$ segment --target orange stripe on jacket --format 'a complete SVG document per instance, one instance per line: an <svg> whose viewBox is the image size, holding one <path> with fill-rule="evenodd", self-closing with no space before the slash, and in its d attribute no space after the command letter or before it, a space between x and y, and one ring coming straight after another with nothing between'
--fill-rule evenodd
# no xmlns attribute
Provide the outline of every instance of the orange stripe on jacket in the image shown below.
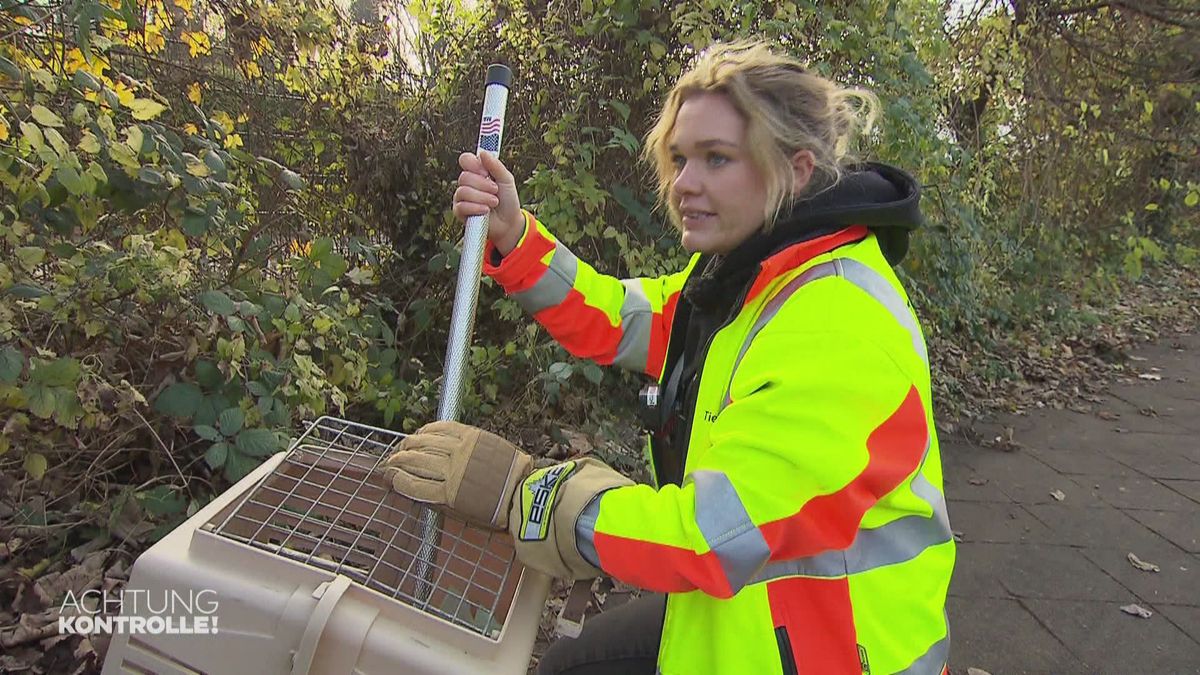
<svg viewBox="0 0 1200 675"><path fill-rule="evenodd" d="M601 568L605 573L626 583L656 592L686 592L701 588L708 594L723 598L733 597L732 591L719 561L713 552L698 554L688 549L595 532L594 541Z"/></svg>
<svg viewBox="0 0 1200 675"><path fill-rule="evenodd" d="M533 222L527 222L525 240L521 246L511 252L504 260L505 264L497 266L491 263L495 246L489 239L485 245L483 272L494 278L509 295L534 287L549 268L541 259L556 248L556 243L543 235Z"/></svg>
<svg viewBox="0 0 1200 675"><path fill-rule="evenodd" d="M863 239L870 233L863 225L854 225L830 234L789 246L763 261L758 276L747 293L744 304L748 304L755 298L776 278L783 272L794 268L818 255L824 254L840 246Z"/></svg>
<svg viewBox="0 0 1200 675"><path fill-rule="evenodd" d="M928 438L924 409L918 392L914 386L896 411L870 435L867 442L869 457L867 467L845 487L835 493L812 498L794 516L762 525L760 529L775 561L811 556L824 551L845 549L853 542L864 514L881 498L903 482L919 465ZM656 592L684 592L698 589L717 597L731 597L733 591L714 552L700 554L674 546L616 536L597 531L593 538L603 571L616 578Z"/></svg>
<svg viewBox="0 0 1200 675"><path fill-rule="evenodd" d="M843 550L853 542L865 513L885 495L892 491L917 469L925 450L929 435L924 408L918 391L914 386L898 409L869 436L867 443L869 458L866 468L846 486L834 493L812 498L793 516L765 524L760 527L772 553L771 560L786 560L810 556L829 550Z"/></svg>
<svg viewBox="0 0 1200 675"><path fill-rule="evenodd" d="M857 641L847 578L819 579L795 577L768 583L767 592L774 627L785 627L798 673L820 675L861 675L862 670L856 645Z"/></svg>
<svg viewBox="0 0 1200 675"><path fill-rule="evenodd" d="M610 365L615 358L622 333L621 327L612 325L608 316L605 312L585 304L585 297L577 290L571 289L562 303L538 312L533 316L563 347L576 357L594 359L599 365Z"/></svg>

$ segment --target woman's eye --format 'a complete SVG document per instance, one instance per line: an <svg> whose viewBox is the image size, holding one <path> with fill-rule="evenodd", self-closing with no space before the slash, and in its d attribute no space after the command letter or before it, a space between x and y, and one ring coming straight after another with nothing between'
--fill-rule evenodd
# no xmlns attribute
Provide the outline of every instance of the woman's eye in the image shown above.
<svg viewBox="0 0 1200 675"><path fill-rule="evenodd" d="M685 163L685 158L680 155L675 155L671 157L672 164L677 168L681 168Z"/></svg>
<svg viewBox="0 0 1200 675"><path fill-rule="evenodd" d="M711 166L720 166L728 162L728 157L723 155L714 153L708 156L708 161Z"/></svg>

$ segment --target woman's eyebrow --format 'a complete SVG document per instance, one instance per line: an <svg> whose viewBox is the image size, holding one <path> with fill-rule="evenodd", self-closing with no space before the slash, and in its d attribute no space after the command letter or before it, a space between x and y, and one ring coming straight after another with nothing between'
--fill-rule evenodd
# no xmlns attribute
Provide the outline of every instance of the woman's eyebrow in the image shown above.
<svg viewBox="0 0 1200 675"><path fill-rule="evenodd" d="M694 146L698 149L706 149L717 146L727 146L736 149L740 147L737 143L717 138L713 138L697 142ZM672 152L677 152L679 148L678 144L672 143L667 148Z"/></svg>

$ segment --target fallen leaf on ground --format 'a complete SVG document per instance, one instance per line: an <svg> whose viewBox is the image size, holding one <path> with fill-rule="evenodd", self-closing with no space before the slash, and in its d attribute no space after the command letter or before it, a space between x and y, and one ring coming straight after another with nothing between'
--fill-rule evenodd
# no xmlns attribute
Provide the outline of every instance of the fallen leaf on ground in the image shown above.
<svg viewBox="0 0 1200 675"><path fill-rule="evenodd" d="M20 614L30 613L34 614L42 612L50 607L51 599L41 585L34 581L26 580L18 588L12 606L14 612Z"/></svg>
<svg viewBox="0 0 1200 675"><path fill-rule="evenodd" d="M1061 502L1061 501L1065 500L1066 496L1061 490L1052 490L1049 494L1056 500Z"/></svg>
<svg viewBox="0 0 1200 675"><path fill-rule="evenodd" d="M1147 360L1147 358L1133 355L1129 355L1129 360L1143 362Z"/></svg>
<svg viewBox="0 0 1200 675"><path fill-rule="evenodd" d="M1160 375L1153 373L1143 373L1138 375L1139 378L1145 380L1158 381L1162 379Z"/></svg>
<svg viewBox="0 0 1200 675"><path fill-rule="evenodd" d="M987 483L987 479L972 478L967 481L972 485L977 486L981 486Z"/></svg>
<svg viewBox="0 0 1200 675"><path fill-rule="evenodd" d="M1121 611L1134 616L1145 619L1152 617L1154 613L1136 604L1130 604L1120 607Z"/></svg>
<svg viewBox="0 0 1200 675"><path fill-rule="evenodd" d="M967 675L992 675L989 672L979 668L969 667L967 670Z"/></svg>
<svg viewBox="0 0 1200 675"><path fill-rule="evenodd" d="M1154 572L1160 572L1160 568L1158 565L1141 560L1137 555L1130 551L1127 556L1130 563L1136 568L1143 571Z"/></svg>
<svg viewBox="0 0 1200 675"><path fill-rule="evenodd" d="M1120 415L1109 411L1101 411L1096 415L1100 418L1105 420L1112 421L1119 419Z"/></svg>
<svg viewBox="0 0 1200 675"><path fill-rule="evenodd" d="M49 597L58 601L65 597L69 590L77 596L86 590L97 588L101 585L102 579L103 562L107 556L106 552L101 551L89 554L82 563L73 566L63 573L50 573L39 579L38 583L42 586Z"/></svg>
<svg viewBox="0 0 1200 675"><path fill-rule="evenodd" d="M57 610L50 610L37 614L23 614L11 631L0 633L0 646L6 651L18 646L42 640L57 634Z"/></svg>

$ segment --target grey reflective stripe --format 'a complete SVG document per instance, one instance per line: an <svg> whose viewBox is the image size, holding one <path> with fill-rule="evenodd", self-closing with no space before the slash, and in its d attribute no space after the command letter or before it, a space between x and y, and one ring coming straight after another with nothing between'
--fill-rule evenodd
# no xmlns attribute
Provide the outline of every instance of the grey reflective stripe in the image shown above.
<svg viewBox="0 0 1200 675"><path fill-rule="evenodd" d="M628 279L621 282L625 291L620 313L622 333L613 362L616 365L640 372L646 369L648 357L653 310L637 279ZM532 288L512 294L512 298L528 313L533 314L563 303L574 286L579 262L576 256L560 242L556 242L556 247L547 270Z"/></svg>
<svg viewBox="0 0 1200 675"><path fill-rule="evenodd" d="M854 259L846 258L832 261L839 265L839 275L858 286L886 308L898 322L909 332L914 349L923 361L928 365L928 358L924 341L913 315L904 299L891 283L878 272L867 265Z"/></svg>
<svg viewBox="0 0 1200 675"><path fill-rule="evenodd" d="M695 487L695 504L696 522L707 544L719 561L731 589L735 593L760 571L770 555L770 549L761 532L752 521L728 477L723 472L701 470L692 472L691 477Z"/></svg>
<svg viewBox="0 0 1200 675"><path fill-rule="evenodd" d="M767 581L787 576L838 577L855 574L890 565L902 563L914 558L930 547L951 541L953 537L943 494L923 475L924 456L920 467L910 483L913 493L931 506L932 516L909 515L897 519L877 528L859 530L853 543L845 550L829 551L813 556L768 564L755 579L755 583ZM926 457L932 442L927 440Z"/></svg>
<svg viewBox="0 0 1200 675"><path fill-rule="evenodd" d="M638 372L645 371L647 366L653 311L638 279L628 279L621 282L626 291L620 312L622 333L613 364Z"/></svg>
<svg viewBox="0 0 1200 675"><path fill-rule="evenodd" d="M778 312L785 302L799 289L812 281L831 276L839 276L854 284L878 302L909 332L914 349L922 360L928 365L928 358L924 341L914 318L902 296L879 272L856 260L847 258L840 258L815 265L784 286L767 304L746 337L735 360L722 406L728 405L730 388L737 369L755 337Z"/></svg>
<svg viewBox="0 0 1200 675"><path fill-rule="evenodd" d="M560 242L558 242L547 270L532 288L511 295L530 315L562 303L572 288L576 277L578 261L575 255Z"/></svg>
<svg viewBox="0 0 1200 675"><path fill-rule="evenodd" d="M790 282L773 297L767 304L746 337L735 360L730 377L730 385L744 356L757 334L776 314L788 298L799 288L813 280L834 274L833 263L823 263L814 266ZM728 404L730 387L727 385L726 394L723 400L722 407Z"/></svg>
<svg viewBox="0 0 1200 675"><path fill-rule="evenodd" d="M591 499L585 507L576 522L575 528L576 538L576 546L580 554L584 559L595 567L600 568L599 560L594 541L595 527L599 512L601 492Z"/></svg>
<svg viewBox="0 0 1200 675"><path fill-rule="evenodd" d="M940 675L944 670L947 664L950 644L949 634L934 644L921 656L905 669L901 671L896 675Z"/></svg>

